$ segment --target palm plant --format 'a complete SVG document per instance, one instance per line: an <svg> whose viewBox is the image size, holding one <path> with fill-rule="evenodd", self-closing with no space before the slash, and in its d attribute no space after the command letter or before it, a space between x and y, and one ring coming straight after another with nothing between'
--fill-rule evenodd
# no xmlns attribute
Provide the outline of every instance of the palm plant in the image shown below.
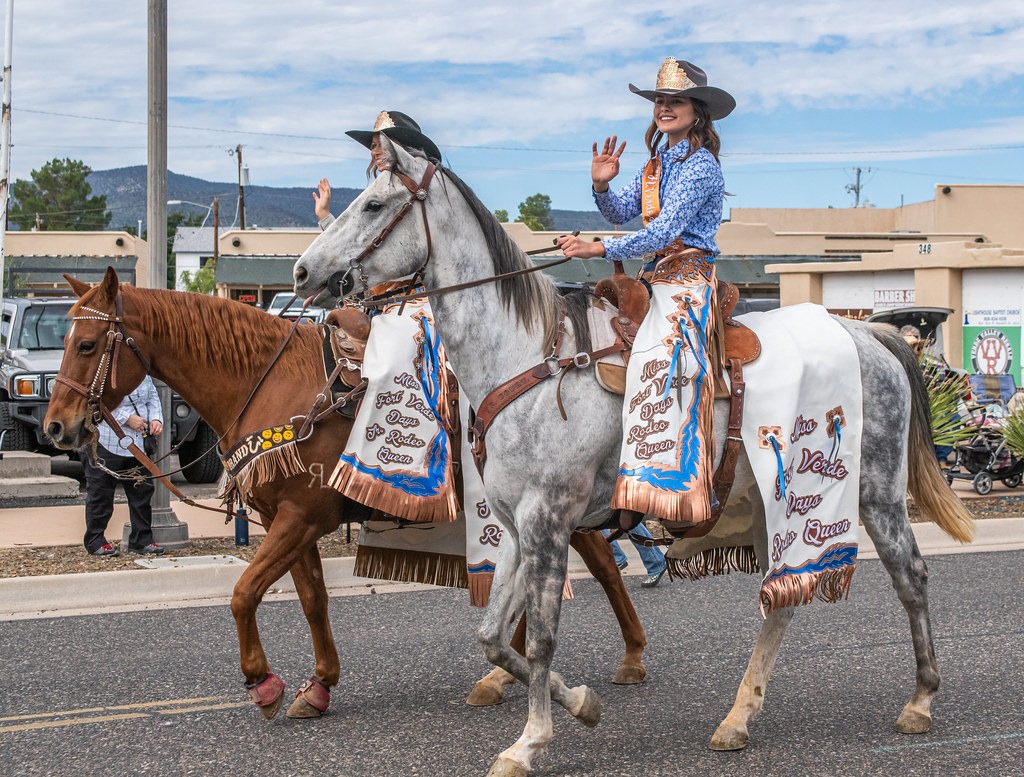
<svg viewBox="0 0 1024 777"><path fill-rule="evenodd" d="M922 360L922 368L929 397L929 407L934 445L939 446L952 446L959 442L970 438L977 431L972 427L965 424L965 420L961 413L961 407L964 397L969 393L969 383L967 375L955 373L942 363L931 360Z"/></svg>
<svg viewBox="0 0 1024 777"><path fill-rule="evenodd" d="M1024 407L1017 407L1004 418L1001 430L1002 435L1008 449L1014 454L1019 457L1024 457Z"/></svg>

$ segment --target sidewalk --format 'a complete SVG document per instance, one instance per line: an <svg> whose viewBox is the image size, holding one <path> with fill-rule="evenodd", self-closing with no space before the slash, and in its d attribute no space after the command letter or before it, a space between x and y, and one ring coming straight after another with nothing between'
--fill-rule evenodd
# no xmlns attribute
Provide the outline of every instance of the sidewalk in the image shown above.
<svg viewBox="0 0 1024 777"><path fill-rule="evenodd" d="M224 604L229 602L232 590L246 563L229 556L168 558L166 568L0 579L0 621L7 620L132 610ZM80 544L83 527L83 509L81 505L0 510L0 547L31 547ZM933 523L914 524L913 529L923 555L1024 549L1024 517L978 520L976 540L966 547L950 539ZM427 590L431 586L370 580L353 575L354 558L324 559L325 582L332 596ZM178 519L188 524L190 537L234 537L234 527L215 514L174 501L170 504ZM290 577L286 575L264 598L268 601L296 598ZM622 547L630 561L627 576L646 574L632 542L621 542ZM589 576L579 556L570 550L570 577L577 578ZM860 559L878 558L868 536L861 536ZM127 520L127 506L117 504L111 526ZM970 495L961 492L960 482L953 485L962 498ZM262 528L251 526L251 534L263 534Z"/></svg>

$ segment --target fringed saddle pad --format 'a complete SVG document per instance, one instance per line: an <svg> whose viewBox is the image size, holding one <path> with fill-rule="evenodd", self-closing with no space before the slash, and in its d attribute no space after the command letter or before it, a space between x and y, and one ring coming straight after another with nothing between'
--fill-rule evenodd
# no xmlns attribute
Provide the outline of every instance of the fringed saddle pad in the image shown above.
<svg viewBox="0 0 1024 777"><path fill-rule="evenodd" d="M232 491L236 496L236 500L244 502L249 500L255 487L281 477L291 477L305 472L306 468L299 455L297 444L297 430L291 423L249 433L222 455L221 460L228 477L227 485L224 490L225 495Z"/></svg>
<svg viewBox="0 0 1024 777"><path fill-rule="evenodd" d="M763 581L760 596L762 612L811 602L815 598L831 603L846 597L856 564L862 418L862 388L857 350L848 333L820 306L805 304L742 316L742 321L759 335L763 350L760 358L745 368L747 395L742 430L743 442L766 509L768 572Z"/></svg>
<svg viewBox="0 0 1024 777"><path fill-rule="evenodd" d="M406 304L401 314L395 305L373 319L362 372L369 385L354 422L353 432L331 478L330 485L356 501L407 520L432 522L455 520L456 502L447 415L446 386L443 352L426 301Z"/></svg>

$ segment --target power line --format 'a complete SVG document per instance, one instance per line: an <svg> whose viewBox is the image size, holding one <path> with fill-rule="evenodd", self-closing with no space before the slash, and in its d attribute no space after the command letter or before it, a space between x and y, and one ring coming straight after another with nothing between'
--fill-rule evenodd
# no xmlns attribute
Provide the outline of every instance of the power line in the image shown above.
<svg viewBox="0 0 1024 777"><path fill-rule="evenodd" d="M980 152L1024 149L1024 144L1004 144L1000 145L966 146L937 148L923 148L917 147L884 149L878 148L829 151L813 151L801 149L797 151L735 151L723 153L722 157L747 157L752 156L775 157L793 156L808 157L842 157L852 155L876 155ZM341 142L344 138L258 131L185 125L167 125L173 129L306 140ZM582 154L590 154L590 148L549 148L518 146L499 146L444 143L445 148L468 150ZM18 108L20 112L61 117L142 126L146 126L146 122L22 108ZM626 154L647 154L646 150L640 151L625 151Z"/></svg>

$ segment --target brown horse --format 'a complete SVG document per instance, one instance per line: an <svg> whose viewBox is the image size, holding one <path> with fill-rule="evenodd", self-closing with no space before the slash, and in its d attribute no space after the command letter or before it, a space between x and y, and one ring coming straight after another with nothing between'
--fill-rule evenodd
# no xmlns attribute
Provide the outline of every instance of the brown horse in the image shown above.
<svg viewBox="0 0 1024 777"><path fill-rule="evenodd" d="M110 268L96 288L68 276L70 285L80 299L68 314L74 321L65 339L64 357L44 425L56 446L72 450L95 442L96 434L84 388L94 384L106 407L115 407L143 378L147 370L190 402L222 439L221 451L250 432L266 429L305 415L326 382L322 356L324 327L298 326L261 386L246 405L246 399L287 337L291 324L243 304L204 295L122 287ZM267 718L275 716L283 699L284 683L272 673L258 633L256 610L268 588L289 570L309 625L315 653L315 672L300 690L287 713L291 717L318 717L329 705L329 689L339 681L340 663L328 618L328 598L316 539L338 529L343 519L345 497L322 481L335 467L353 422L334 412L295 447L306 472L267 472L245 501L256 510L267 533L254 558L236 584L231 603L239 638L241 667L251 696ZM627 650L614 682L641 683L646 673L641 656L647 640L608 546L599 534L578 535L572 543L606 592L621 627ZM505 678L492 673L471 693L470 704L499 703ZM133 340L137 354L125 343L114 349L117 334Z"/></svg>

